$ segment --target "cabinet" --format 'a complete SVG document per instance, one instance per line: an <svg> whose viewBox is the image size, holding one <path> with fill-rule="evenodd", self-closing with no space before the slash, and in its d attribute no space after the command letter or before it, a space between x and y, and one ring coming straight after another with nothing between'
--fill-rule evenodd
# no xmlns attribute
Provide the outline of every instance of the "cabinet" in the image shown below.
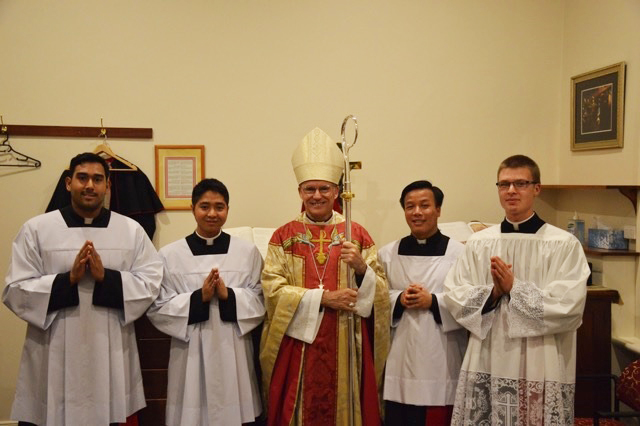
<svg viewBox="0 0 640 426"><path fill-rule="evenodd" d="M140 426L165 425L165 413L167 393L168 367L171 338L154 327L145 315L135 321L136 335L140 359L140 363L144 389L147 406L138 412L138 421Z"/></svg>
<svg viewBox="0 0 640 426"><path fill-rule="evenodd" d="M640 336L640 317L637 312L640 305L640 286L639 255L637 245L631 244L631 250L602 250L585 247L585 254L601 274L603 287L589 287L582 325L578 331L577 341L576 368L577 376L587 374L609 374L617 371L618 359L612 360L612 338L636 338ZM544 185L535 209L542 211L544 219L563 229L576 210L588 228L594 227L596 215L607 225L616 228L633 226L640 230L640 217L638 213L640 185ZM575 415L588 417L596 410L608 410L611 396L611 382L607 379L589 382L576 379Z"/></svg>
<svg viewBox="0 0 640 426"><path fill-rule="evenodd" d="M587 289L587 299L583 316L583 322L577 333L576 377L575 412L576 417L591 417L594 411L610 411L611 389L611 383L608 378L589 380L580 379L580 375L610 374L611 368L611 303L619 303L619 293L615 290L601 287Z"/></svg>

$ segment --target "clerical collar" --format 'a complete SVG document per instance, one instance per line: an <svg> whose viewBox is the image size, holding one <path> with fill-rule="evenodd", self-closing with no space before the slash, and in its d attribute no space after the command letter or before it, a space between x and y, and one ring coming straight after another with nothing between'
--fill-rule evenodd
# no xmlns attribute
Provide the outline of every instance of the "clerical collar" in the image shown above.
<svg viewBox="0 0 640 426"><path fill-rule="evenodd" d="M197 233L197 229L195 232L196 236L200 238L201 239L206 241L206 245L212 245L214 244L214 240L220 236L222 232L222 229L220 229L220 230L216 236L212 237L204 237Z"/></svg>
<svg viewBox="0 0 640 426"><path fill-rule="evenodd" d="M435 234L425 240L420 240L411 235L408 236L401 239L398 248L398 255L411 256L443 256L446 252L449 240L449 237L444 235L438 230Z"/></svg>
<svg viewBox="0 0 640 426"><path fill-rule="evenodd" d="M317 225L328 225L333 223L334 217L334 213L332 210L332 215L325 221L315 221L308 216L305 211L303 220L310 224Z"/></svg>
<svg viewBox="0 0 640 426"><path fill-rule="evenodd" d="M515 223L516 222L511 222L505 218L501 224L501 233L520 233L535 234L545 223L535 212L532 216L524 221Z"/></svg>
<svg viewBox="0 0 640 426"><path fill-rule="evenodd" d="M59 210L67 226L71 228L80 227L88 227L105 228L108 226L110 219L110 210L102 208L99 214L94 218L85 218L77 214L71 205L69 205Z"/></svg>
<svg viewBox="0 0 640 426"><path fill-rule="evenodd" d="M206 239L201 237L195 232L185 238L188 245L191 251L194 256L206 255L223 254L228 253L230 242L230 235L222 231L217 236L210 239ZM212 240L213 244L208 245L208 240Z"/></svg>

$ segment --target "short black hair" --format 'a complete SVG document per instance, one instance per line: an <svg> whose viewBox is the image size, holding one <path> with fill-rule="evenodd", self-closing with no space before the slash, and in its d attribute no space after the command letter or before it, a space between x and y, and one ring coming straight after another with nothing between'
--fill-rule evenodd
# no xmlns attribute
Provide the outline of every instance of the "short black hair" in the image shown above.
<svg viewBox="0 0 640 426"><path fill-rule="evenodd" d="M431 182L424 180L419 180L411 183L404 188L401 194L400 200L400 204L404 209L404 203L406 195L410 192L415 190L426 189L431 190L434 196L436 207L439 208L441 207L443 202L444 196L443 192L437 187L432 185Z"/></svg>
<svg viewBox="0 0 640 426"><path fill-rule="evenodd" d="M216 179L210 178L205 178L198 183L193 189L192 194L192 206L195 206L202 196L208 191L220 194L223 198L228 207L229 203L229 194L228 190L224 184L220 181Z"/></svg>
<svg viewBox="0 0 640 426"><path fill-rule="evenodd" d="M517 168L521 168L525 167L529 169L531 173L532 177L534 183L541 183L541 176L539 167L535 161L529 157L522 155L514 155L505 159L499 166L497 174L498 176L503 169L508 168L512 169Z"/></svg>
<svg viewBox="0 0 640 426"><path fill-rule="evenodd" d="M110 169L108 164L104 158L97 154L92 152L86 152L77 155L71 159L69 167L69 177L72 178L76 167L82 164L87 163L98 163L102 165L104 169L105 175L105 179L108 179L110 174Z"/></svg>

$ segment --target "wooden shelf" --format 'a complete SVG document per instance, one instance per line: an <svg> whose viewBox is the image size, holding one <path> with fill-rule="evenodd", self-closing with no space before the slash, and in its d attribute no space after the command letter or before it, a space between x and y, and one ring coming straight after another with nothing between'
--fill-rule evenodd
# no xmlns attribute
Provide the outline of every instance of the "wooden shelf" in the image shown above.
<svg viewBox="0 0 640 426"><path fill-rule="evenodd" d="M588 190L597 189L621 189L619 188L627 189L631 189L640 190L640 185L553 185L543 184L541 188L548 189L584 189Z"/></svg>
<svg viewBox="0 0 640 426"><path fill-rule="evenodd" d="M587 286L588 298L593 299L604 298L608 300L612 303L616 303L616 304L620 303L619 293L617 290L602 286L592 285L594 286Z"/></svg>
<svg viewBox="0 0 640 426"><path fill-rule="evenodd" d="M542 185L543 190L544 189L577 190L587 190L610 189L616 189L623 195L630 200L637 214L637 196L640 189L640 185Z"/></svg>
<svg viewBox="0 0 640 426"><path fill-rule="evenodd" d="M584 246L583 247L585 254L597 255L616 256L633 256L637 257L640 256L640 252L629 250L623 250L603 249L595 248Z"/></svg>

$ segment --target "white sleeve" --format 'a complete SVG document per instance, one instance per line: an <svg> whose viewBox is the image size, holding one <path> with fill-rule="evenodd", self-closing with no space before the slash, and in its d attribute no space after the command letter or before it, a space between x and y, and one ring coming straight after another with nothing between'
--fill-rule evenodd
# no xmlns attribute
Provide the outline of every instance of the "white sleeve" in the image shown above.
<svg viewBox="0 0 640 426"><path fill-rule="evenodd" d="M401 294L402 294L403 290L395 289L389 289L390 312L390 322L392 329L398 326L400 319L394 319L394 312L397 301Z"/></svg>
<svg viewBox="0 0 640 426"><path fill-rule="evenodd" d="M482 311L486 302L490 296L493 286L493 282L488 280L480 271L487 269L479 266L476 251L472 241L468 241L463 253L458 259L447 275L444 284L445 291L443 299L449 312L457 322L477 337L483 339L487 336L495 317L495 309L483 314Z"/></svg>
<svg viewBox="0 0 640 426"><path fill-rule="evenodd" d="M558 253L554 256L546 274L550 281L543 286L539 283L533 283L515 279L510 295L508 306L509 337L514 338L548 335L577 330L582 322L582 316L586 300L586 282L590 273L583 249L577 240L573 239L558 249Z"/></svg>
<svg viewBox="0 0 640 426"><path fill-rule="evenodd" d="M367 265L367 268L361 284L358 290L357 299L355 307L355 313L361 317L368 318L371 314L372 309L375 296L377 275L371 266Z"/></svg>
<svg viewBox="0 0 640 426"><path fill-rule="evenodd" d="M322 297L324 290L320 289L308 289L303 296L290 322L285 334L291 337L305 342L310 344L314 341L321 323L323 316L323 311L320 310Z"/></svg>
<svg viewBox="0 0 640 426"><path fill-rule="evenodd" d="M443 293L440 293L431 295L437 299L442 328L445 333L463 328L455 319L451 314L447 308L446 301Z"/></svg>
<svg viewBox="0 0 640 426"><path fill-rule="evenodd" d="M45 330L50 326L57 315L57 311L47 313L53 284L56 274L45 274L43 262L39 250L39 245L29 225L25 224L18 233L12 245L12 255L6 278L6 284L2 296L3 303L20 318L32 325Z"/></svg>
<svg viewBox="0 0 640 426"><path fill-rule="evenodd" d="M156 328L166 334L183 341L188 342L190 338L190 333L193 327L188 324L192 292L184 293L178 293L176 289L176 275L167 270L165 265L165 268L159 297L153 303L147 313L148 318Z"/></svg>
<svg viewBox="0 0 640 426"><path fill-rule="evenodd" d="M131 268L127 271L120 271L121 275L123 291L124 311L123 325L131 323L143 315L158 296L163 276L163 266L162 261L155 248L149 239L142 227L136 224L135 228L136 236L136 251Z"/></svg>
<svg viewBox="0 0 640 426"><path fill-rule="evenodd" d="M251 273L248 282L242 283L241 287L233 288L236 299L236 309L238 333L241 337L255 328L263 321L265 313L265 307L260 278L263 266L263 260L257 248L253 247L250 260L251 264Z"/></svg>

